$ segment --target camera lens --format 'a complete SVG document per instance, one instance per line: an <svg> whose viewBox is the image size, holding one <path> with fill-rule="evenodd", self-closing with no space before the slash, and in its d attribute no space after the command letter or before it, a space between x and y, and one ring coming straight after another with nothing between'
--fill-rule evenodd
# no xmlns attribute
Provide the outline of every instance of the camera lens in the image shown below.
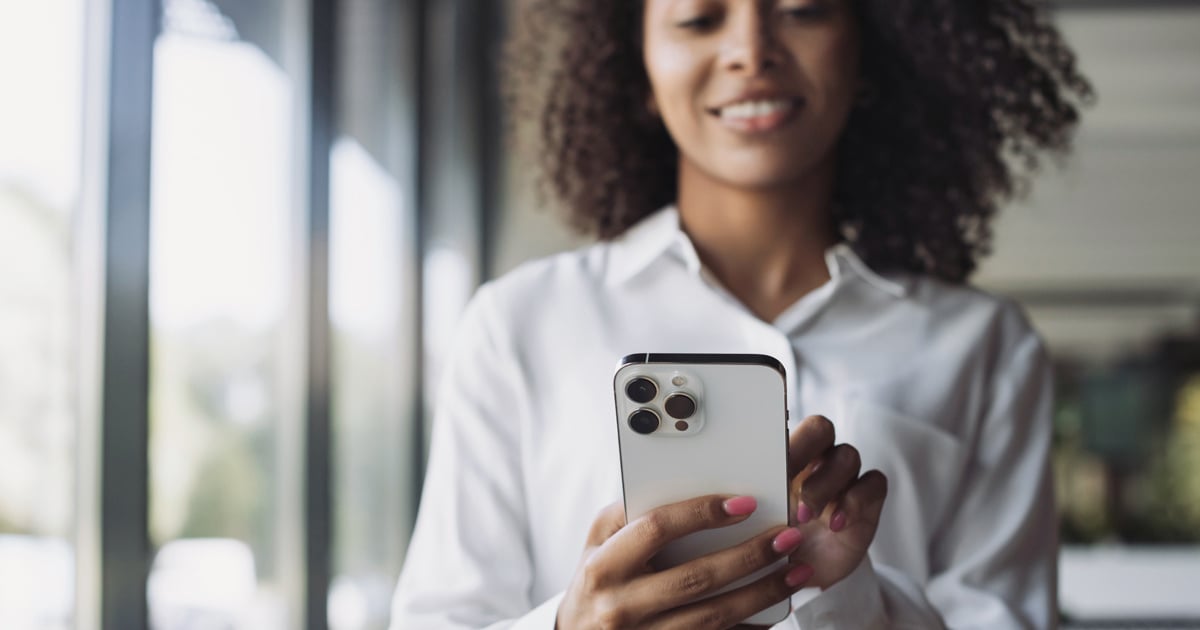
<svg viewBox="0 0 1200 630"><path fill-rule="evenodd" d="M632 400L638 403L644 404L649 402L655 398L657 394L657 388L653 381L643 377L639 377L630 381L626 386L625 390L628 397Z"/></svg>
<svg viewBox="0 0 1200 630"><path fill-rule="evenodd" d="M695 413L697 406L695 400L689 395L682 393L674 393L667 397L664 404L665 410L671 417L682 420L690 417Z"/></svg>
<svg viewBox="0 0 1200 630"><path fill-rule="evenodd" d="M628 421L631 428L636 432L644 435L652 433L658 429L660 422L658 415L654 412L648 409L639 409L631 414Z"/></svg>

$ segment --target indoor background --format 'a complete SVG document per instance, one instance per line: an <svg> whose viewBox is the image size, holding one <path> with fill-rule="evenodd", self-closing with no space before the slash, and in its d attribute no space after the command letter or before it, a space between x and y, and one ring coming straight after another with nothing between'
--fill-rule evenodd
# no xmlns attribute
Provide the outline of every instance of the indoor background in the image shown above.
<svg viewBox="0 0 1200 630"><path fill-rule="evenodd" d="M495 0L0 0L0 629L384 629L420 491L432 388L458 315L476 285L530 258L580 245L533 193L530 164L506 134L496 68L512 5ZM1057 366L1056 454L1063 544L1060 583L1062 615L1075 627L1200 627L1200 172L1200 2L1180 0L1057 0L1053 12L1098 90L1098 103L1085 114L1074 158L1045 170L1029 198L1006 209L998 223L995 253L975 282L1021 301L1048 342Z"/></svg>

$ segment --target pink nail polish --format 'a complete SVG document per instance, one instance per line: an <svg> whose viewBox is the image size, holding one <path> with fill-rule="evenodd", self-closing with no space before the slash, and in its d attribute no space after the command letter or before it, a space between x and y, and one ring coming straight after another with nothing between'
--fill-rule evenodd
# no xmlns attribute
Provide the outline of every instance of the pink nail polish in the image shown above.
<svg viewBox="0 0 1200 630"><path fill-rule="evenodd" d="M813 568L807 565L798 565L787 573L785 577L785 583L790 587L794 588L808 581L813 576L814 572Z"/></svg>
<svg viewBox="0 0 1200 630"><path fill-rule="evenodd" d="M782 554L791 552L799 545L803 537L801 532L794 528L790 528L781 532L773 539L772 546L775 552Z"/></svg>
<svg viewBox="0 0 1200 630"><path fill-rule="evenodd" d="M845 527L847 518L845 512L839 511L834 513L830 521L830 529L835 532L839 532Z"/></svg>
<svg viewBox="0 0 1200 630"><path fill-rule="evenodd" d="M723 507L726 513L731 516L741 516L753 513L757 507L757 502L755 498L750 496L739 496L728 499L723 503Z"/></svg>
<svg viewBox="0 0 1200 630"><path fill-rule="evenodd" d="M805 503L801 502L798 507L796 513L796 518L798 522L802 524L807 523L813 519L813 511Z"/></svg>

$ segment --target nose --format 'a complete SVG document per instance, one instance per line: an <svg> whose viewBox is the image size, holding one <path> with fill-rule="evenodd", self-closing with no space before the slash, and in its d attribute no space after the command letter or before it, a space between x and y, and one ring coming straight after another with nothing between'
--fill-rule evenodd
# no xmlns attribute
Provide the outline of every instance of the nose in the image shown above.
<svg viewBox="0 0 1200 630"><path fill-rule="evenodd" d="M749 76L756 76L776 67L781 63L780 52L770 20L758 2L743 3L747 8L728 20L725 42L722 48L723 66L730 71Z"/></svg>

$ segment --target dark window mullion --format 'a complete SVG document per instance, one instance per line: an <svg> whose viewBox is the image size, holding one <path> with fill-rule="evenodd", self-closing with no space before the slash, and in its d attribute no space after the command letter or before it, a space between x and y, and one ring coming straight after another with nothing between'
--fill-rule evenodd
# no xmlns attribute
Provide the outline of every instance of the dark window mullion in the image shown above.
<svg viewBox="0 0 1200 630"><path fill-rule="evenodd" d="M414 378L414 392L411 413L412 449L406 454L411 462L411 496L413 500L411 511L415 518L424 484L425 463L425 448L430 419L426 418L426 405L425 342L423 333L425 326L423 299L426 290L423 270L427 247L428 218L425 209L431 198L430 189L426 182L430 170L426 165L431 140L426 130L430 122L430 106L425 95L430 73L426 60L428 7L427 0L417 0L409 5L407 16L411 20L409 32L413 36L407 50L411 53L413 96L413 123L414 157L410 171L412 186L409 198L413 202L414 262L413 278L414 284L413 294L417 302L413 312L413 326L410 332L415 340L411 362Z"/></svg>
<svg viewBox="0 0 1200 630"><path fill-rule="evenodd" d="M418 85L419 112L418 235L421 270L419 334L420 340L420 419L417 426L416 485L421 488L431 424L431 395L439 366L449 345L441 321L431 320L430 305L465 300L485 277L487 248L485 213L494 187L488 177L488 132L489 82L487 74L497 59L484 57L491 50L485 34L496 25L488 22L494 7L483 0L451 0L447 2L424 0L421 4ZM449 250L466 268L466 278L451 278L451 285L429 283L430 262L437 250ZM437 317L452 317L460 313L437 313ZM449 294L431 298L436 291Z"/></svg>
<svg viewBox="0 0 1200 630"><path fill-rule="evenodd" d="M324 630L328 627L327 602L332 572L332 502L331 465L332 460L330 339L331 327L329 316L329 250L330 160L336 111L336 65L338 4L336 0L310 0L310 57L309 106L308 236L307 388L305 435L305 548L304 629Z"/></svg>
<svg viewBox="0 0 1200 630"><path fill-rule="evenodd" d="M159 29L159 3L153 0L112 0L106 207L104 333L102 384L101 486L100 513L101 628L105 630L135 630L147 627L146 587L151 555L148 531L149 248L153 46Z"/></svg>

